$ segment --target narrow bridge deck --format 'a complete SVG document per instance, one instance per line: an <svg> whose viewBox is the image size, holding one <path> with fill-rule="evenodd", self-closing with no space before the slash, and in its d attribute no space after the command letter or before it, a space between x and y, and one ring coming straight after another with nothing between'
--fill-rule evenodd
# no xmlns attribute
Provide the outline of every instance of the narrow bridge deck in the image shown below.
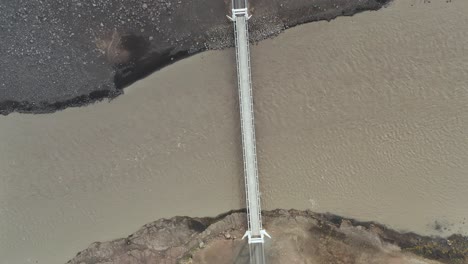
<svg viewBox="0 0 468 264"><path fill-rule="evenodd" d="M262 229L261 218L260 196L259 192L258 173L256 151L254 119L251 79L250 66L250 58L248 37L247 20L246 16L235 16L236 40L236 47L238 79L239 96L241 116L242 137L244 161L244 170L246 189L246 194L250 235L253 237L261 237L260 229Z"/></svg>
<svg viewBox="0 0 468 264"><path fill-rule="evenodd" d="M248 28L248 8L246 0L232 0L233 7L231 20L234 22L238 83L241 125L243 151L246 198L248 229L244 237L248 237L251 264L265 264L264 249L264 235L269 236L262 227L261 209L256 149L254 118L252 90L249 43Z"/></svg>

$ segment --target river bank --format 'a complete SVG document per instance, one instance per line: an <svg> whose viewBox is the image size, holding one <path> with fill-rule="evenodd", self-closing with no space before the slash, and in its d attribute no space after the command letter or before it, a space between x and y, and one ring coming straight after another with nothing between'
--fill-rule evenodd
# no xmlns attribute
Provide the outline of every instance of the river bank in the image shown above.
<svg viewBox="0 0 468 264"><path fill-rule="evenodd" d="M413 233L401 234L377 223L356 221L329 214L319 214L308 211L287 210L263 211L264 226L272 236L271 240L266 237L265 250L266 261L273 264L292 263L290 264L308 263L403 264L433 264L440 263L459 264L468 263L468 237L454 235L446 239L421 236ZM67 263L74 264L124 263L128 264L149 263L182 264L212 264L240 264L249 263L249 249L247 243L242 238L246 230L245 212L234 211L212 218L175 217L170 219L161 219L145 225L136 232L126 237L107 242L95 242Z"/></svg>
<svg viewBox="0 0 468 264"><path fill-rule="evenodd" d="M1 45L5 52L0 53L0 60L3 65L0 69L0 114L6 115L12 112L33 113L50 113L70 107L83 106L106 98L111 99L123 94L125 87L155 71L176 61L205 50L220 49L233 46L232 25L225 16L230 14L230 1L216 1L212 0L192 1L169 0L153 1L116 1L96 0L80 2L55 0L45 2L25 1L12 1L0 3ZM348 16L368 10L378 10L391 0L311 0L256 0L251 3L250 8L253 15L251 21L251 41L258 41L277 35L286 28L312 21L328 20L341 16Z"/></svg>

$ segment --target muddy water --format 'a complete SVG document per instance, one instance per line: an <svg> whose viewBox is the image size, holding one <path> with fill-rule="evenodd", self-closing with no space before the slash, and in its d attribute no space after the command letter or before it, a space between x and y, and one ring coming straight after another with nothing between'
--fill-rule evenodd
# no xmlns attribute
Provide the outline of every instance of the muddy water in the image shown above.
<svg viewBox="0 0 468 264"><path fill-rule="evenodd" d="M395 228L427 234L468 233L468 176L468 15L468 1L433 1L429 4L410 0L396 2L384 10L296 27L271 40L264 41L252 48L254 88L260 172L264 209L293 208L327 211L364 220L375 220ZM176 63L135 84L116 100L46 115L26 115L14 114L0 118L0 256L5 263L62 263L93 241L121 237L154 219L176 215L214 215L230 209L243 207L243 188L234 56L231 50L204 53ZM443 230L433 229L436 220Z"/></svg>

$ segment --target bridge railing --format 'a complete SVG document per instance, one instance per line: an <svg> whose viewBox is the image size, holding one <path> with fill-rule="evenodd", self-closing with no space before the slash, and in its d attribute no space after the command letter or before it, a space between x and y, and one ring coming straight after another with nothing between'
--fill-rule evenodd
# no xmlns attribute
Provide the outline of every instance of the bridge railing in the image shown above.
<svg viewBox="0 0 468 264"><path fill-rule="evenodd" d="M247 183L248 181L247 166L246 162L244 162L243 161L244 174L245 192L247 220L247 227L249 231L251 227L250 219L249 192L249 187ZM240 69L240 65L236 62L237 68L237 78L238 88L240 95L239 99L240 109L240 117L241 131L243 131L244 130L243 109L241 97L242 97L241 80L240 73L239 75ZM238 50L239 43L238 45L237 28L238 27L237 23L234 23L235 38L236 56L236 61L238 62L239 60L239 48ZM246 158L246 151L244 147L243 148L243 160L245 161ZM245 142L245 136L243 132L242 135L242 142ZM233 13L233 17L235 20L235 16Z"/></svg>
<svg viewBox="0 0 468 264"><path fill-rule="evenodd" d="M250 50L249 39L248 28L248 24L246 21L245 26L245 38L247 42L247 46L246 48L248 56L247 64L249 71L248 69L249 90L249 94L251 105L250 107L251 111L252 134L254 151L254 162L255 174L256 188L255 192L257 193L257 198L255 202L257 205L258 211L259 229L262 230L261 204L260 199L259 180L258 173L257 152L256 147L255 124L253 100L252 80L251 77L251 67Z"/></svg>
<svg viewBox="0 0 468 264"><path fill-rule="evenodd" d="M256 150L255 127L252 87L250 54L247 17L243 16L244 17L234 17L234 22L236 52L238 79L238 86L240 98L240 105L241 127L242 131L244 131L244 121L249 121L249 120L244 120L244 109L242 100L243 96L247 96L251 100L247 100L250 104L248 108L251 112L250 115L250 126L252 129L253 161L253 171L248 171L247 164L248 163L244 162L244 178L245 182L248 225L249 230L253 231L253 236L260 236L260 230L262 230L262 225L261 208L257 157ZM246 62L247 72L248 89L246 90L247 94L243 94L242 84L241 75L239 74L242 70L239 61L239 48L239 38L243 39L241 43L245 51L245 55L247 55ZM250 173L254 178L255 186L250 186L248 176ZM251 215L250 205L254 205L258 209L253 211L258 215L255 216ZM246 161L246 150L244 145L243 147L243 157ZM252 191L256 193L255 197L250 197L249 193ZM251 230L253 220L255 220L254 227L255 225L255 230ZM243 144L245 144L245 136L242 132L242 138ZM238 27L244 27L241 29ZM251 188L256 188L252 190Z"/></svg>

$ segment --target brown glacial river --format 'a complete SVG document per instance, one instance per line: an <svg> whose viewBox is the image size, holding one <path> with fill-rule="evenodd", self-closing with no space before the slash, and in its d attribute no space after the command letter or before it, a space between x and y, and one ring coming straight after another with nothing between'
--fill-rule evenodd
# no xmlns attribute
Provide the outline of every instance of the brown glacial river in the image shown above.
<svg viewBox="0 0 468 264"><path fill-rule="evenodd" d="M252 47L253 82L263 209L288 208L307 209L380 222L398 230L430 234L468 233L468 0L433 0L429 5L420 0L396 1L384 10L295 27L273 39L264 41ZM233 49L202 53L171 65L126 89L126 94L112 101L43 115L13 114L0 118L0 257L2 263L64 263L91 243L126 236L146 223L159 218L179 215L212 216L231 209L244 207L240 135L234 53ZM436 220L443 230L434 229Z"/></svg>

